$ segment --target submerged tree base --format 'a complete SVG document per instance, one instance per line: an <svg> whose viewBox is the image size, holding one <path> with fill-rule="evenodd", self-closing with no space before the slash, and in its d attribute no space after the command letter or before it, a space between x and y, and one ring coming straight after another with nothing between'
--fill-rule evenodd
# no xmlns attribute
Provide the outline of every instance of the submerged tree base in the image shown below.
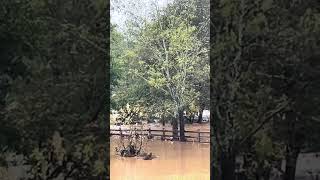
<svg viewBox="0 0 320 180"><path fill-rule="evenodd" d="M153 153L148 153L144 150L150 138L151 137L145 136L145 135L143 131L143 126L140 127L142 131L137 131L137 126L131 126L129 132L129 136L125 137L126 136L120 136L120 141L119 145L115 149L118 155L122 157L141 157L145 160L150 160L154 158L155 157L151 154Z"/></svg>
<svg viewBox="0 0 320 180"><path fill-rule="evenodd" d="M141 150L135 149L135 147L131 145L132 146L128 146L123 149L119 150L116 149L116 151L118 151L120 156L123 157L140 157L144 159L145 160L150 160L155 158L152 153L148 153L144 152Z"/></svg>
<svg viewBox="0 0 320 180"><path fill-rule="evenodd" d="M136 146L130 145L126 146L128 147L122 147L124 148L119 150L121 156L124 157L132 157L136 156L140 154L140 150L138 150L134 147Z"/></svg>

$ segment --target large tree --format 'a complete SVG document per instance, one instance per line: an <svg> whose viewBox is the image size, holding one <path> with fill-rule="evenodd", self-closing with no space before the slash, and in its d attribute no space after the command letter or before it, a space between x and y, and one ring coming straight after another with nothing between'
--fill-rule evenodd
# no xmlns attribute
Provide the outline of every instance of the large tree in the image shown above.
<svg viewBox="0 0 320 180"><path fill-rule="evenodd" d="M198 106L208 102L209 93L208 89L209 69L209 62L206 45L208 45L208 19L196 7L201 4L189 1L175 1L164 8L161 8L155 3L150 7L154 9L152 14L143 20L138 14L129 9L124 10L134 17L140 17L136 20L129 21L127 25L128 30L123 34L131 34L131 36L125 36L127 40L128 48L124 53L122 60L118 59L117 61L122 62L123 68L128 70L122 72L123 77L118 80L119 85L114 92L113 98L119 104L125 105L125 101L145 104L150 113L161 114L162 118L167 117L176 116L172 122L175 138L177 138L178 130L178 120L180 118L181 140L184 140L184 130L183 111L188 109L192 106ZM207 12L208 8L201 7L201 9ZM136 24L133 29L133 24Z"/></svg>
<svg viewBox="0 0 320 180"><path fill-rule="evenodd" d="M193 98L197 96L197 92L192 87L192 78L195 74L196 69L195 68L196 64L204 60L200 57L205 56L206 50L202 48L201 43L197 38L196 34L197 30L195 26L191 25L190 23L194 15L195 5L191 2L184 4L185 9L181 10L178 9L176 4L171 4L163 11L157 9L154 20L146 25L137 43L137 60L140 64L140 68L136 70L136 74L146 81L147 81L149 85L162 91L167 94L175 105L175 117L179 120L180 128L180 140L185 141L184 132L184 123L183 112L190 103L192 102ZM178 121L173 121L173 126L174 138L177 138L178 126Z"/></svg>

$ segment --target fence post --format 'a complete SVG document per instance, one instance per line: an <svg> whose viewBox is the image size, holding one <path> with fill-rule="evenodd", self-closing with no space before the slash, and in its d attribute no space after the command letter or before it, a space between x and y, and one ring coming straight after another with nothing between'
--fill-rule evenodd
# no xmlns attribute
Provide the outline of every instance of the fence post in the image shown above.
<svg viewBox="0 0 320 180"><path fill-rule="evenodd" d="M198 142L202 141L201 140L200 128L199 130L198 128Z"/></svg>

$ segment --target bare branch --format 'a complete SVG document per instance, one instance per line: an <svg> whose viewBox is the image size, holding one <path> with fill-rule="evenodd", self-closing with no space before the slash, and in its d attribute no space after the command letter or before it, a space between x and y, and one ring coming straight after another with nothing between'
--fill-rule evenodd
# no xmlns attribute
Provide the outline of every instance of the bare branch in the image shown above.
<svg viewBox="0 0 320 180"><path fill-rule="evenodd" d="M279 107L273 110L266 113L263 117L264 117L261 123L254 129L245 137L241 140L239 144L240 146L247 141L256 134L259 130L263 128L265 124L269 122L273 116L279 113L285 109L289 104L290 101L285 101L285 102L279 105Z"/></svg>

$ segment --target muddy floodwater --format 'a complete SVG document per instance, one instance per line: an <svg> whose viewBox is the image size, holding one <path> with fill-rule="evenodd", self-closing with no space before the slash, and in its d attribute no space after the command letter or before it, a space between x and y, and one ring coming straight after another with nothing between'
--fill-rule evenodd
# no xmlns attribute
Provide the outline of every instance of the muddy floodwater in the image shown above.
<svg viewBox="0 0 320 180"><path fill-rule="evenodd" d="M110 170L111 180L210 180L210 148L209 144L201 144L194 142L176 142L156 140L148 142L147 152L152 152L157 158L150 160L145 160L137 158L132 158L120 157L115 154L115 148L119 139L115 136L110 139L111 144L110 149L111 156L110 163Z"/></svg>

